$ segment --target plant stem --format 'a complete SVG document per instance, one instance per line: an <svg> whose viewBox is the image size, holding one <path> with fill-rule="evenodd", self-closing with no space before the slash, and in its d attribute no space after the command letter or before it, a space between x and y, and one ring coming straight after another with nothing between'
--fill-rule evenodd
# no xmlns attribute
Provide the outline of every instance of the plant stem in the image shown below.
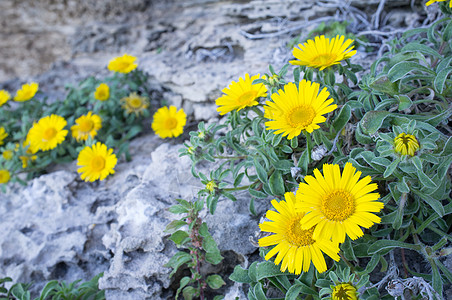
<svg viewBox="0 0 452 300"><path fill-rule="evenodd" d="M213 158L218 159L228 159L233 160L244 159L248 157L248 155L238 156L224 156L218 155L220 156L213 156Z"/></svg>

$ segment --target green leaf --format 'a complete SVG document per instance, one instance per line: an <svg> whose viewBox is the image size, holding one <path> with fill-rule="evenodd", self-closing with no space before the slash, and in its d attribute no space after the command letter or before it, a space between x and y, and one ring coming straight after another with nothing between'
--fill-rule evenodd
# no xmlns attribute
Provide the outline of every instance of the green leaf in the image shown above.
<svg viewBox="0 0 452 300"><path fill-rule="evenodd" d="M422 163L422 162L418 156L413 156L411 159L411 160L416 168L416 169L421 171L423 170Z"/></svg>
<svg viewBox="0 0 452 300"><path fill-rule="evenodd" d="M49 281L44 287L41 292L39 300L44 300L48 298L54 291L56 291L59 284L57 280L52 280L54 281Z"/></svg>
<svg viewBox="0 0 452 300"><path fill-rule="evenodd" d="M294 167L294 165L292 161L284 160L277 160L279 161L272 162L272 164L275 168L276 169L281 171L290 172L291 167Z"/></svg>
<svg viewBox="0 0 452 300"><path fill-rule="evenodd" d="M256 261L249 266L248 273L248 275L252 281L252 282L256 282L258 281L257 276L257 266L258 262Z"/></svg>
<svg viewBox="0 0 452 300"><path fill-rule="evenodd" d="M286 275L288 274L280 271L280 266L274 264L274 262L269 261L265 261L258 264L256 270L256 277L257 281L261 280L265 278L277 276Z"/></svg>
<svg viewBox="0 0 452 300"><path fill-rule="evenodd" d="M178 296L184 287L188 285L190 282L190 277L184 276L186 277L183 277L180 281L180 285L178 289L177 290L175 298L177 300L178 298Z"/></svg>
<svg viewBox="0 0 452 300"><path fill-rule="evenodd" d="M188 233L184 231L180 230L178 230L171 235L169 239L173 241L176 245L182 245L188 241L190 239Z"/></svg>
<svg viewBox="0 0 452 300"><path fill-rule="evenodd" d="M218 289L222 286L226 284L220 275L211 275L206 278L206 282L209 286L210 288L214 289Z"/></svg>
<svg viewBox="0 0 452 300"><path fill-rule="evenodd" d="M394 172L401 160L399 156L398 158L391 163L386 169L383 174L383 177L386 178L390 176Z"/></svg>
<svg viewBox="0 0 452 300"><path fill-rule="evenodd" d="M433 259L429 259L430 264L432 268L432 286L435 291L440 295L443 295L443 282L435 260Z"/></svg>
<svg viewBox="0 0 452 300"><path fill-rule="evenodd" d="M183 289L182 293L185 300L192 300L196 293L197 293L197 289L191 286L188 286Z"/></svg>
<svg viewBox="0 0 452 300"><path fill-rule="evenodd" d="M334 120L332 125L335 130L336 133L340 132L345 126L350 119L351 117L351 109L349 105L344 105L341 110L339 114L335 120Z"/></svg>
<svg viewBox="0 0 452 300"><path fill-rule="evenodd" d="M437 75L434 80L433 84L435 88L435 90L442 94L443 92L446 80L448 77L449 73L451 73L452 71L452 67L448 67L446 68L441 70Z"/></svg>
<svg viewBox="0 0 452 300"><path fill-rule="evenodd" d="M370 135L375 134L375 132L382 126L384 119L392 114L386 111L368 111L364 116L360 122L363 132Z"/></svg>
<svg viewBox="0 0 452 300"><path fill-rule="evenodd" d="M303 287L301 284L295 284L290 287L285 296L285 300L296 300L301 291Z"/></svg>
<svg viewBox="0 0 452 300"><path fill-rule="evenodd" d="M434 71L416 62L408 61L401 61L393 66L388 72L388 77L391 82L394 82L402 78L409 73L413 71L419 71L424 72L435 75Z"/></svg>
<svg viewBox="0 0 452 300"><path fill-rule="evenodd" d="M412 103L411 99L406 95L394 95L394 96L398 101L398 110L403 110L407 109L411 107Z"/></svg>
<svg viewBox="0 0 452 300"><path fill-rule="evenodd" d="M220 263L223 259L219 251L217 252L207 252L205 256L207 262L213 265L216 265Z"/></svg>
<svg viewBox="0 0 452 300"><path fill-rule="evenodd" d="M168 210L172 213L175 214L188 213L188 210L184 207L180 205L173 205L175 206L171 206Z"/></svg>
<svg viewBox="0 0 452 300"><path fill-rule="evenodd" d="M166 233L172 233L181 227L188 224L184 221L180 220L173 220L167 225L164 231Z"/></svg>
<svg viewBox="0 0 452 300"><path fill-rule="evenodd" d="M235 282L249 284L253 282L249 276L248 275L248 270L243 268L239 265L236 265L233 272L229 277L229 279Z"/></svg>
<svg viewBox="0 0 452 300"><path fill-rule="evenodd" d="M275 170L269 179L269 186L272 193L272 194L276 196L277 195L281 196L284 195L285 189L284 183L281 172L277 170Z"/></svg>
<svg viewBox="0 0 452 300"><path fill-rule="evenodd" d="M263 288L262 283L258 282L254 287L254 295L255 295L257 299L262 300L266 300L268 299L265 294L263 290Z"/></svg>
<svg viewBox="0 0 452 300"><path fill-rule="evenodd" d="M368 250L368 254L374 254L378 253L395 248L403 248L418 251L420 250L420 246L402 242L395 240L378 240L371 245Z"/></svg>
<svg viewBox="0 0 452 300"><path fill-rule="evenodd" d="M267 172L257 159L255 157L254 161L254 165L256 170L257 175L259 179L262 183L266 183L268 178L267 173Z"/></svg>
<svg viewBox="0 0 452 300"><path fill-rule="evenodd" d="M405 193L409 193L410 191L410 189L407 183L406 178L407 177L403 177L402 180L403 181L398 181L397 183L397 187L400 192Z"/></svg>
<svg viewBox="0 0 452 300"><path fill-rule="evenodd" d="M417 175L419 179L424 186L428 188L437 188L437 185L421 170L417 169Z"/></svg>
<svg viewBox="0 0 452 300"><path fill-rule="evenodd" d="M399 93L398 86L397 84L390 81L388 79L385 75L384 77L380 77L374 80L369 86L373 89L379 92L385 93L389 95L395 95Z"/></svg>
<svg viewBox="0 0 452 300"><path fill-rule="evenodd" d="M264 199L268 197L270 196L265 193L261 191L259 191L250 187L248 190L251 196L252 195L253 197L260 198Z"/></svg>
<svg viewBox="0 0 452 300"><path fill-rule="evenodd" d="M441 58L441 55L436 51L428 46L425 45L417 42L411 42L403 47L400 51L403 52L419 52L433 56L437 58Z"/></svg>

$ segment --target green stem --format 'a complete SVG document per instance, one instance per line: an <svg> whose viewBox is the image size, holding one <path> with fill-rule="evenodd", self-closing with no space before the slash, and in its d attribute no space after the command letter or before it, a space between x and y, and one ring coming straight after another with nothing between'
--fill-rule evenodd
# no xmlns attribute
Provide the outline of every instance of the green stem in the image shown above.
<svg viewBox="0 0 452 300"><path fill-rule="evenodd" d="M311 135L306 131L304 131L306 138L306 146L308 153L308 163L312 162L311 161L312 142Z"/></svg>
<svg viewBox="0 0 452 300"><path fill-rule="evenodd" d="M344 262L349 266L352 272L355 272L355 268L354 265L349 262L345 257L342 252L339 252L339 255Z"/></svg>

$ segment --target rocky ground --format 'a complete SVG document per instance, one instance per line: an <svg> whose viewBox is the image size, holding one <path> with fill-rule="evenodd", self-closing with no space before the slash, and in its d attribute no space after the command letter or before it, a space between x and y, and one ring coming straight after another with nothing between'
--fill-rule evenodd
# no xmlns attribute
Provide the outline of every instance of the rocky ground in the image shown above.
<svg viewBox="0 0 452 300"><path fill-rule="evenodd" d="M390 29L420 26L435 16L435 11L426 10L419 1L388 0L384 1L338 1L251 0L247 1L177 0L167 1L135 0L131 1L109 0L104 1L46 0L26 1L8 0L0 2L1 37L0 54L0 88L13 90L30 79L39 82L41 90L56 101L65 97L64 84L74 83L89 75L103 76L107 74L106 65L110 59L126 52L139 58L139 67L150 75L150 83L163 100L182 108L190 115L191 123L201 120L215 121L217 117L214 101L229 82L246 73L264 73L271 63L277 70L291 58L291 50L286 46L296 37L305 36L323 20L349 20L353 32L373 31L368 42L377 46L371 54L361 47L353 59L368 65L378 53L381 43L391 36ZM3 233L0 237L0 275L9 276L20 282L34 281L39 288L46 281L53 279L72 281L78 279L87 280L104 271L99 287L106 290L107 299L168 299L174 296L175 284L167 277L171 270L162 266L177 250L162 229L176 217L166 210L177 198L192 199L202 186L190 173L191 161L186 157L178 157L178 150L188 134L169 142L157 138L150 131L131 143L132 162L119 161L115 175L100 183L84 183L77 176L75 163L56 167L47 174L33 180L25 187L11 186L7 194L0 195L0 223ZM220 201L214 218L206 212L202 214L227 261L211 272L228 275L236 264L246 265L257 250L248 240L257 232L259 219L268 207L268 200L256 204L258 216L251 216L248 211L248 195L244 192L236 203L226 200ZM245 293L239 285L228 281L228 286L221 291L227 299L246 299Z"/></svg>

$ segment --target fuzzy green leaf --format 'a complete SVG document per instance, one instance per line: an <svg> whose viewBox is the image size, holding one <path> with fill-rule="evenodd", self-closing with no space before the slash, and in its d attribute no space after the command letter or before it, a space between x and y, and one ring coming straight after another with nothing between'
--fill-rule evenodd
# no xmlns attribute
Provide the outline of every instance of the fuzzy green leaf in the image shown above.
<svg viewBox="0 0 452 300"><path fill-rule="evenodd" d="M272 193L272 194L276 196L277 195L281 196L284 195L285 189L284 183L281 172L277 170L275 170L269 179L269 186Z"/></svg>
<svg viewBox="0 0 452 300"><path fill-rule="evenodd" d="M178 230L171 235L169 239L173 241L176 245L182 245L188 241L190 239L188 233L184 231L180 230Z"/></svg>
<svg viewBox="0 0 452 300"><path fill-rule="evenodd" d="M293 300L297 299L297 298L301 291L303 287L301 284L295 284L291 286L287 292L285 298L285 300Z"/></svg>
<svg viewBox="0 0 452 300"><path fill-rule="evenodd" d="M339 114L335 120L334 120L332 125L335 130L336 133L340 132L345 126L350 119L351 117L351 109L349 105L344 105L341 110Z"/></svg>
<svg viewBox="0 0 452 300"><path fill-rule="evenodd" d="M239 265L236 265L233 272L229 277L229 279L235 282L241 283L245 283L249 284L253 282L252 281L250 277L248 275L248 270L243 268Z"/></svg>
<svg viewBox="0 0 452 300"><path fill-rule="evenodd" d="M404 77L409 73L414 71L418 71L427 73L435 75L434 71L416 62L408 61L401 61L393 66L388 72L388 77L391 82L394 82Z"/></svg>
<svg viewBox="0 0 452 300"><path fill-rule="evenodd" d="M374 254L386 251L395 248L402 248L414 250L419 250L419 246L394 240L379 240L375 242L369 247L368 252L370 254Z"/></svg>
<svg viewBox="0 0 452 300"><path fill-rule="evenodd" d="M388 166L387 167L383 174L383 177L386 178L390 176L394 172L401 160L402 159L398 158L395 160Z"/></svg>
<svg viewBox="0 0 452 300"><path fill-rule="evenodd" d="M382 125L384 120L389 116L392 114L386 111L368 111L360 122L364 134L365 133L371 135L375 133Z"/></svg>
<svg viewBox="0 0 452 300"><path fill-rule="evenodd" d="M258 281L269 277L285 275L286 274L280 271L280 266L274 264L274 262L266 261L263 262L259 263L257 266L256 274L256 278Z"/></svg>
<svg viewBox="0 0 452 300"><path fill-rule="evenodd" d="M443 69L437 74L437 75L434 80L433 84L436 90L437 91L441 94L442 94L444 89L445 83L448 77L448 76L452 71L452 67L448 67Z"/></svg>
<svg viewBox="0 0 452 300"><path fill-rule="evenodd" d="M222 286L226 284L220 275L211 275L206 278L206 282L209 286L210 288L214 289L218 289Z"/></svg>
<svg viewBox="0 0 452 300"><path fill-rule="evenodd" d="M268 176L267 177L267 172L262 165L257 159L254 159L254 167L255 165L257 175L260 181L263 183L267 182Z"/></svg>

